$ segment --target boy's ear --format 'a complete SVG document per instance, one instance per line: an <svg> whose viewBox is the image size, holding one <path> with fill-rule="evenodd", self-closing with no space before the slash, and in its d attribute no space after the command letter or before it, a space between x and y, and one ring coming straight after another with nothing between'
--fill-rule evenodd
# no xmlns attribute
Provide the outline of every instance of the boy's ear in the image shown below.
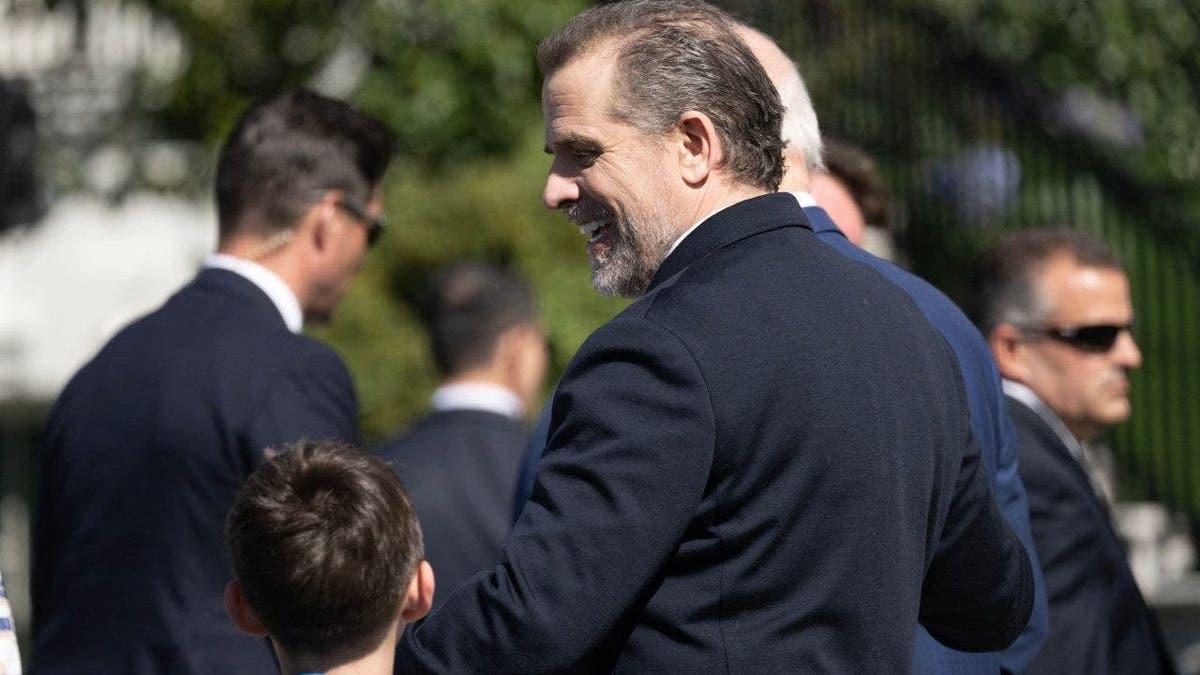
<svg viewBox="0 0 1200 675"><path fill-rule="evenodd" d="M402 623L410 623L422 618L427 615L432 605L432 600L435 589L435 582L432 568L427 561L421 561L409 585L401 604L400 616Z"/></svg>
<svg viewBox="0 0 1200 675"><path fill-rule="evenodd" d="M245 597L244 590L239 581L233 580L227 584L224 595L224 601L226 609L233 623L238 630L256 637L264 637L268 635L268 630L259 619Z"/></svg>

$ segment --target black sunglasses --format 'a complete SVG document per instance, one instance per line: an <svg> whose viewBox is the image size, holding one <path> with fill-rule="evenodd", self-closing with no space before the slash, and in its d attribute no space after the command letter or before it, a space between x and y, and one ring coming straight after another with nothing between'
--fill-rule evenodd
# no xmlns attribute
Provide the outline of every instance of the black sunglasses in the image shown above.
<svg viewBox="0 0 1200 675"><path fill-rule="evenodd" d="M1081 351L1093 353L1105 353L1111 350L1122 331L1129 331L1132 336L1133 324L1117 325L1103 325L1096 325L1059 327L1053 326L1021 327L1023 331L1046 336L1064 343Z"/></svg>
<svg viewBox="0 0 1200 675"><path fill-rule="evenodd" d="M367 233L367 246L373 246L389 224L386 215L371 216L366 210L349 200L342 198L337 201L336 205L365 225Z"/></svg>

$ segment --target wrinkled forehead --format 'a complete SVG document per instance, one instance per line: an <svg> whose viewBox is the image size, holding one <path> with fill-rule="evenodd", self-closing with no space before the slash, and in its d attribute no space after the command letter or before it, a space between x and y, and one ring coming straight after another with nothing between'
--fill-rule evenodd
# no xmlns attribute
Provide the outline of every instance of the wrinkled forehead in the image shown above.
<svg viewBox="0 0 1200 675"><path fill-rule="evenodd" d="M563 134L569 129L590 128L612 122L610 115L612 99L612 89L615 72L615 51L610 50L598 51L593 50L574 59L557 70L544 80L542 91L542 106L548 145L552 145L553 138Z"/></svg>

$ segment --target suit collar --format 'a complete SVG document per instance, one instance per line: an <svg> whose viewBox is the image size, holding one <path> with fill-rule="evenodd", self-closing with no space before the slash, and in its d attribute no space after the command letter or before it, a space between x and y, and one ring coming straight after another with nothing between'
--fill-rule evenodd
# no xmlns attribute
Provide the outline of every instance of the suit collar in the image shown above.
<svg viewBox="0 0 1200 675"><path fill-rule="evenodd" d="M268 316L272 316L282 328L287 328L282 316L270 297L251 281L236 273L226 269L205 267L198 274L190 286L197 289L218 294L251 306Z"/></svg>
<svg viewBox="0 0 1200 675"><path fill-rule="evenodd" d="M208 255L204 262L204 266L228 270L245 278L266 294L282 317L289 330L294 333L299 334L303 327L303 313L298 299L292 289L273 271L254 261L220 253Z"/></svg>
<svg viewBox="0 0 1200 675"><path fill-rule="evenodd" d="M716 213L704 221L682 240L660 265L649 286L648 292L698 260L719 249L746 238L768 231L785 227L801 227L812 230L812 226L793 195L789 193L771 193L752 198L732 205Z"/></svg>

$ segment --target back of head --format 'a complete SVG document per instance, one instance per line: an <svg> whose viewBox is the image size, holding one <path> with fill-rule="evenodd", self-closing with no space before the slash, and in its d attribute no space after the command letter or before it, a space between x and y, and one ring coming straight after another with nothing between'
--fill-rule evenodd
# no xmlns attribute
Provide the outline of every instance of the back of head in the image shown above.
<svg viewBox="0 0 1200 675"><path fill-rule="evenodd" d="M1023 326L1039 324L1051 308L1046 307L1038 286L1039 271L1050 260L1066 256L1081 266L1122 271L1122 265L1112 249L1102 240L1079 231L1066 229L1033 229L1011 233L1003 237L985 254L977 268L974 281L975 295L968 310L985 337L1001 324Z"/></svg>
<svg viewBox="0 0 1200 675"><path fill-rule="evenodd" d="M737 24L736 31L756 56L776 88L785 111L782 119L781 136L786 145L786 153L790 155L798 152L803 155L805 166L809 171L824 168L823 145L817 115L805 83L796 65L769 36L745 24Z"/></svg>
<svg viewBox="0 0 1200 675"><path fill-rule="evenodd" d="M354 448L331 443L302 442L268 459L256 469L237 496L226 525L234 572L251 606L278 646L292 657L320 660L357 656L371 650L398 615L404 593L424 555L421 534L413 508L399 479L384 462Z"/></svg>
<svg viewBox="0 0 1200 675"><path fill-rule="evenodd" d="M329 190L339 190L360 203L367 203L390 163L395 144L393 135L383 122L359 112L344 102L300 89L258 101L244 112L223 146L218 160L215 191L221 242L236 234L268 236L292 227L314 199L313 194Z"/></svg>
<svg viewBox="0 0 1200 675"><path fill-rule="evenodd" d="M889 198L887 188L875 161L864 152L853 146L837 141L826 141L824 148L825 171L840 182L850 194L861 212L865 224L887 230L889 224Z"/></svg>
<svg viewBox="0 0 1200 675"><path fill-rule="evenodd" d="M491 265L480 263L460 263L442 270L435 276L429 305L427 321L435 365L444 376L453 376L488 364L503 333L516 326L537 324L538 319L533 293L527 284L516 276Z"/></svg>
<svg viewBox="0 0 1200 675"><path fill-rule="evenodd" d="M618 46L610 116L649 134L660 134L672 129L683 113L690 110L704 113L712 120L724 148L724 167L738 182L774 191L783 173L781 128L782 108L779 96L757 59L733 30L733 20L721 10L699 0L628 0L589 8L545 39L538 47L538 63L546 78L577 58L609 43Z"/></svg>

